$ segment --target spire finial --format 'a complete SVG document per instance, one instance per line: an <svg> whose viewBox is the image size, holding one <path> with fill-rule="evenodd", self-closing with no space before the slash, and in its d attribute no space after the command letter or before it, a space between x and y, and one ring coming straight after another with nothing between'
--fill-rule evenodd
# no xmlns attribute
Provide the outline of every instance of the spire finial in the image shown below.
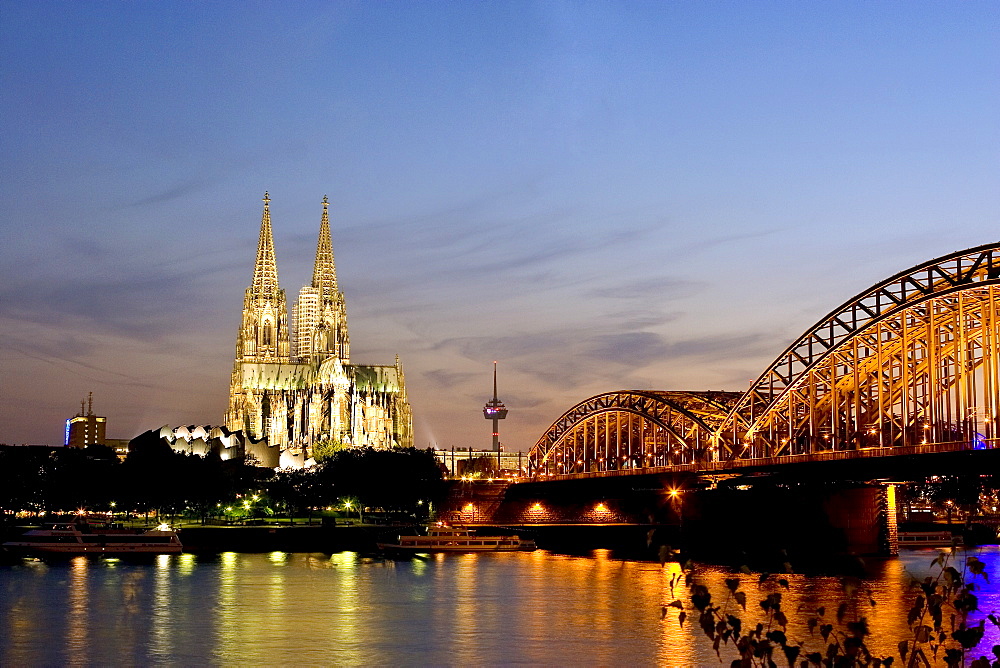
<svg viewBox="0 0 1000 668"><path fill-rule="evenodd" d="M328 208L329 203L328 197L324 196L320 230L318 239L312 286L320 290L324 299L333 300L338 289L336 272L331 239Z"/></svg>
<svg viewBox="0 0 1000 668"><path fill-rule="evenodd" d="M268 192L265 192L263 200L264 204L263 209L257 255L253 279L253 290L257 295L276 294L279 289L278 279L269 211L269 204L270 200Z"/></svg>

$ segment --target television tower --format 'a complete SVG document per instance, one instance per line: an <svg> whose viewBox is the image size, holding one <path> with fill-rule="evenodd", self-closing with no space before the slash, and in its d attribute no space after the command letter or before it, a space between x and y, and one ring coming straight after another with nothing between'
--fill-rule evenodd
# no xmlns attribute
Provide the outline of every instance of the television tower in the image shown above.
<svg viewBox="0 0 1000 668"><path fill-rule="evenodd" d="M497 362L494 360L494 390L492 400L486 403L483 410L485 419L493 421L493 448L498 454L498 467L499 465L499 454L501 450L498 425L499 420L506 418L508 411L504 405L497 397Z"/></svg>

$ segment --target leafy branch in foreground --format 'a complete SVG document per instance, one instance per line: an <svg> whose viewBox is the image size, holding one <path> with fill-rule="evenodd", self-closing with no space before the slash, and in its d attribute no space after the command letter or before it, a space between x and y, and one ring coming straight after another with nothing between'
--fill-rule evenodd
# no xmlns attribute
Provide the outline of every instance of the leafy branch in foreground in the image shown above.
<svg viewBox="0 0 1000 668"><path fill-rule="evenodd" d="M746 592L742 588L746 578L725 578L726 591L720 603L713 602L713 594L695 572L689 560L670 579L671 602L662 607L662 617L666 619L671 608L678 609L677 619L682 627L690 617L706 635L721 662L723 649L731 644L739 658L732 660L731 668L776 667L775 657L783 657L789 667L878 668L894 666L896 656L874 656L865 642L871 634L867 617L862 613L867 605L875 608L876 602L862 580L852 577L841 578L842 599L835 612L820 607L810 610L800 608L794 614L804 614L808 637L792 639L788 634L789 617L783 608L782 589L790 590L787 578L764 573L757 579L760 613L748 614ZM983 638L986 619L970 626L969 615L978 609L976 578L989 582L984 563L975 556L967 556L960 571L951 564L957 551L942 551L931 564L937 575L910 582L916 597L907 617L907 624L912 635L896 644L901 664L908 668L929 667L941 660L950 668L964 665L968 654ZM1000 649L1000 644L992 649L997 659L992 662L983 655L969 663L971 668L1000 668ZM689 593L687 606L674 592L680 586ZM1000 628L1000 619L991 613L986 618ZM744 623L747 618L759 620L752 627ZM748 576L750 569L741 566L740 572ZM786 563L783 568L790 573L792 567Z"/></svg>

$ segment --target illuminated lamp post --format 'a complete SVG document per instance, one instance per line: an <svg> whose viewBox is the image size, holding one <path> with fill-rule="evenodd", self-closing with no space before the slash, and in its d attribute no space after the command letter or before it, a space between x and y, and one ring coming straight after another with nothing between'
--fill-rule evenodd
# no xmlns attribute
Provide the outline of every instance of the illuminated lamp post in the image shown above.
<svg viewBox="0 0 1000 668"><path fill-rule="evenodd" d="M485 419L493 421L493 450L498 454L498 471L500 468L500 456L501 448L498 427L499 420L506 418L508 411L504 405L497 397L497 362L494 360L494 387L493 398L485 404L483 411Z"/></svg>

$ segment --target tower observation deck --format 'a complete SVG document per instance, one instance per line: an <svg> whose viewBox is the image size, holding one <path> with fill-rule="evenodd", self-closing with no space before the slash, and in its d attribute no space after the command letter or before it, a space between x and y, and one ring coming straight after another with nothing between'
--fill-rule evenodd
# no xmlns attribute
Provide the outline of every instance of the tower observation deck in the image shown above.
<svg viewBox="0 0 1000 668"><path fill-rule="evenodd" d="M494 360L494 382L493 395L492 399L485 404L483 411L485 419L493 421L493 450L500 454L501 448L499 437L499 420L506 418L508 411L502 402L498 399L497 392L497 362Z"/></svg>

